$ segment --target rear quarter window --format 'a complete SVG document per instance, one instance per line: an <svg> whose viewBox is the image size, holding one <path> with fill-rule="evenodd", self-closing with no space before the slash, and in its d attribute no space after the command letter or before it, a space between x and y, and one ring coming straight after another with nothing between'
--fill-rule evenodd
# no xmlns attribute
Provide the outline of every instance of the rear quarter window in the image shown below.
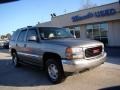
<svg viewBox="0 0 120 90"><path fill-rule="evenodd" d="M26 39L25 38L27 30L22 30L19 35L17 41L22 42Z"/></svg>
<svg viewBox="0 0 120 90"><path fill-rule="evenodd" d="M13 34L11 38L11 41L15 41L17 38L19 33L18 29L17 31L13 32Z"/></svg>

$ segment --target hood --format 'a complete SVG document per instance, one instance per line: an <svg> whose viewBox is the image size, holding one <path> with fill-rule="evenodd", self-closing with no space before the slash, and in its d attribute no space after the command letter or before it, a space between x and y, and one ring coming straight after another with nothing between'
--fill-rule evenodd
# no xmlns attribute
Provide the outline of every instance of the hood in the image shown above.
<svg viewBox="0 0 120 90"><path fill-rule="evenodd" d="M93 40L85 39L81 39L83 40L79 39L69 38L70 39L66 38L68 39L57 39L49 40L45 40L44 44L45 43L53 44L60 45L68 47L85 47L92 46L103 45L101 42Z"/></svg>

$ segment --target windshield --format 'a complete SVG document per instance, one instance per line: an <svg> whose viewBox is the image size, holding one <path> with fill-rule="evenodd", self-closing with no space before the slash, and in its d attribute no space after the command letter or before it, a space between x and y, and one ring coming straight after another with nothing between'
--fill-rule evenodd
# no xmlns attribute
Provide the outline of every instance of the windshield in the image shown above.
<svg viewBox="0 0 120 90"><path fill-rule="evenodd" d="M41 38L45 40L48 39L55 39L68 38L73 38L73 37L69 30L64 28L60 28L50 27L40 27L39 30Z"/></svg>

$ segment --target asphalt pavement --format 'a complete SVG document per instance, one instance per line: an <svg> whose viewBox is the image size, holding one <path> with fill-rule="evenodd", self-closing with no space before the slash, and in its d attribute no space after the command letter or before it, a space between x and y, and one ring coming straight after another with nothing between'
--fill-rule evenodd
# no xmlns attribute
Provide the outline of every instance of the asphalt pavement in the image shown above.
<svg viewBox="0 0 120 90"><path fill-rule="evenodd" d="M112 54L108 54L108 58L106 62L102 65L94 69L77 74L70 76L67 77L65 81L59 84L54 85L49 82L45 73L38 68L28 65L22 65L21 67L17 68L15 68L11 60L11 57L7 49L0 49L0 90L120 90L120 58L119 54L120 54L118 49L112 50L107 49L109 53L114 53ZM115 54L116 52L117 54L117 55ZM113 55L114 54L116 55Z"/></svg>

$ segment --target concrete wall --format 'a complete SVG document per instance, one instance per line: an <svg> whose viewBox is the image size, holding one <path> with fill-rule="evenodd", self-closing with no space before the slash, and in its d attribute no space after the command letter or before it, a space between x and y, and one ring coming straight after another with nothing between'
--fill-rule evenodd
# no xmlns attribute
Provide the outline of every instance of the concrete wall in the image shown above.
<svg viewBox="0 0 120 90"><path fill-rule="evenodd" d="M44 23L37 24L37 26L43 26L44 27L45 26L50 27L48 26L62 27L74 25L79 25L93 23L102 22L106 21L105 22L107 21L116 20L120 19L120 5L117 1L116 3L109 4L96 7L87 9L74 12L58 16L55 17L51 19L52 20ZM71 18L74 16L79 15L79 16L83 16L89 13L89 12L93 13L99 11L109 9L110 9L113 8L118 12L114 15L106 16L97 18L95 17L90 18L75 22L73 22Z"/></svg>
<svg viewBox="0 0 120 90"><path fill-rule="evenodd" d="M49 27L53 26L51 21L47 21L49 22L41 23L39 23L35 26L45 27Z"/></svg>
<svg viewBox="0 0 120 90"><path fill-rule="evenodd" d="M112 21L114 22L109 22L108 29L108 40L109 46L120 46L120 21Z"/></svg>
<svg viewBox="0 0 120 90"><path fill-rule="evenodd" d="M70 13L63 15L57 16L51 19L51 21L43 23L37 24L37 26L48 27L63 27L75 25L80 25L80 38L84 39L85 37L86 39L86 25L88 24L95 23L108 22L108 44L111 46L120 46L120 5L117 1L116 3L109 4L96 7L88 9L78 11ZM83 16L89 13L90 12L94 13L94 12L108 9L112 9L111 8L115 9L117 12L116 14L108 16L101 17L97 18L98 17L93 17L88 19L80 20L82 21L73 22L71 18L74 16L79 15L79 16Z"/></svg>
<svg viewBox="0 0 120 90"><path fill-rule="evenodd" d="M97 7L83 10L78 11L71 13L70 13L63 15L57 16L53 18L52 19L52 24L55 26L61 27L75 25L79 25L93 23L102 22L107 21L116 20L120 19L120 4L116 2L117 3L114 3L110 4ZM90 12L94 13L95 12L108 9L110 9L113 8L118 12L114 15L106 16L97 18L95 17L90 18L75 22L72 22L72 18L71 20L72 17L77 15L82 16L83 16L89 13Z"/></svg>

